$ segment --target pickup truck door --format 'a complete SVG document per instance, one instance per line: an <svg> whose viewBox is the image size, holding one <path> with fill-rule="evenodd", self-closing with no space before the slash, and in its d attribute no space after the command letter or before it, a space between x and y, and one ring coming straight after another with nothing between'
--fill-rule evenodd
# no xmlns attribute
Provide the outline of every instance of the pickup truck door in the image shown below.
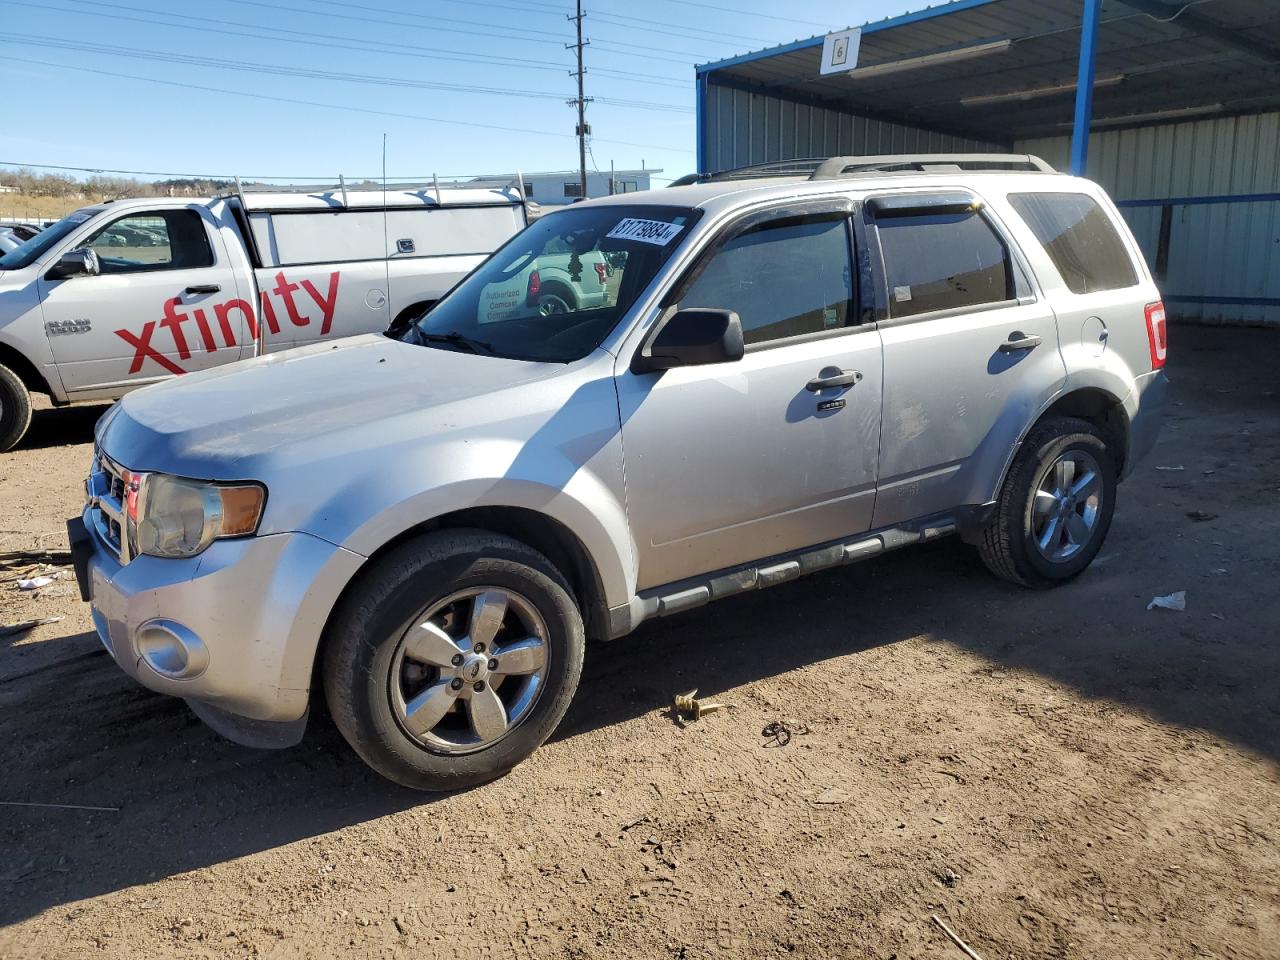
<svg viewBox="0 0 1280 960"><path fill-rule="evenodd" d="M49 345L64 387L71 399L114 396L128 388L238 359L245 344L251 343L247 311L227 305L237 303L236 274L218 226L207 208L196 206L130 211L110 220L74 246L93 248L99 259L101 274L53 281L42 275L37 283Z"/></svg>
<svg viewBox="0 0 1280 960"><path fill-rule="evenodd" d="M741 361L637 374L630 371L630 355L620 358L617 379L624 448L627 503L638 552L638 588L642 590L865 531L873 514L881 406L881 345L875 326L861 322L848 200L829 200L758 212L727 227L664 302L664 314L676 308L700 307L736 310L742 321L748 351ZM818 389L815 380L846 376L849 384Z"/></svg>
<svg viewBox="0 0 1280 960"><path fill-rule="evenodd" d="M989 501L1029 418L1065 375L1054 312L1032 286L1029 269L1007 231L978 197L964 190L935 194L889 195L869 198L865 208L878 278L879 324L884 350L884 409L874 526L886 526Z"/></svg>

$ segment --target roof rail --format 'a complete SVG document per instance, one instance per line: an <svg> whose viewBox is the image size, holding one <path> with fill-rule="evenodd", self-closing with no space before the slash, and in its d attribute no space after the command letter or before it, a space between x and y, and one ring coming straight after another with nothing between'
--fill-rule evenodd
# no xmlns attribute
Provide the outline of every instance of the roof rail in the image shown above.
<svg viewBox="0 0 1280 960"><path fill-rule="evenodd" d="M907 172L943 172L995 170L1058 173L1055 169L1039 157L1028 154L974 153L964 154L936 153L871 156L855 156L833 157L822 162L810 175L810 180L826 180L864 173Z"/></svg>
<svg viewBox="0 0 1280 960"><path fill-rule="evenodd" d="M698 183L767 177L782 177L807 176L825 162L827 158L798 158L787 160L781 160L751 165L710 173L696 173L685 175L668 185L672 187Z"/></svg>
<svg viewBox="0 0 1280 960"><path fill-rule="evenodd" d="M824 158L801 158L750 165L717 172L688 174L672 182L671 187L700 183L772 177L807 176L811 180L825 180L866 173L905 172L945 172L995 170L1058 173L1053 167L1035 155L986 153L960 154L922 154L850 156Z"/></svg>

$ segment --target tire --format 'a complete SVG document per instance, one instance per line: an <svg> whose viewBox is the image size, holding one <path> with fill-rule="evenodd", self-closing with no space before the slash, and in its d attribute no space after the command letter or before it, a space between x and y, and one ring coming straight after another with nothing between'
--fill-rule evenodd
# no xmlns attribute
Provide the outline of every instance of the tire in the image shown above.
<svg viewBox="0 0 1280 960"><path fill-rule="evenodd" d="M5 366L0 365L0 452L6 452L14 448L24 437L30 425L32 417L31 397L27 389L18 376Z"/></svg>
<svg viewBox="0 0 1280 960"><path fill-rule="evenodd" d="M585 643L582 619L565 579L544 556L514 539L480 530L462 529L434 532L405 543L375 562L339 605L326 636L322 667L326 703L337 727L356 753L379 774L403 786L426 791L460 790L498 778L534 752L551 735L567 709L580 678ZM503 618L485 653L472 656L470 639L449 662L454 647L440 647L444 630L457 639L487 633L474 619L482 598L506 597ZM498 658L517 667L510 655L527 655L540 630L546 637L541 675L489 672ZM482 737L478 711L497 700L503 704L503 722L514 721L493 741ZM447 693L455 702L428 730L411 731L412 717L434 716L433 707ZM431 648L431 660L418 658L415 642ZM492 730L492 706L485 708L486 730ZM480 597L452 600L479 590ZM414 704L427 704L415 714Z"/></svg>
<svg viewBox="0 0 1280 960"><path fill-rule="evenodd" d="M1115 463L1104 434L1090 422L1074 418L1055 416L1036 425L1021 446L1003 486L994 511L977 543L981 558L991 572L1007 581L1042 590L1073 579L1089 566L1103 544L1113 516L1117 484ZM1058 462L1071 463L1069 482L1063 484ZM1066 502L1056 494L1060 489L1082 488ZM1090 472L1096 473L1096 488L1084 484ZM1056 516L1058 525L1049 529Z"/></svg>
<svg viewBox="0 0 1280 960"><path fill-rule="evenodd" d="M540 315L557 315L575 312L577 308L577 302L573 292L559 283L552 282L544 286L537 302Z"/></svg>
<svg viewBox="0 0 1280 960"><path fill-rule="evenodd" d="M397 337L405 331L414 322L422 317L438 301L424 301L412 305L402 310L391 323L386 330L387 336Z"/></svg>

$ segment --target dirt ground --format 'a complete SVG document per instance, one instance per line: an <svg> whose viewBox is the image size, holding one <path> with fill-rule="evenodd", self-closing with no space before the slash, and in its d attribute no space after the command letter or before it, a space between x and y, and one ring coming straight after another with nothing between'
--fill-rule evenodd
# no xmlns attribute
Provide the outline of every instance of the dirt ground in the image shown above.
<svg viewBox="0 0 1280 960"><path fill-rule="evenodd" d="M497 783L442 799L419 796L381 782L320 722L300 746L279 754L237 748L203 728L183 704L133 686L102 651L68 579L30 596L0 583L0 622L59 614L66 619L0 645L0 801L114 808L0 807L0 957L244 957L953 958L965 957L929 918L941 917L983 958L1280 958L1280 399L1280 332L1175 327L1172 337L1173 402L1158 449L1121 488L1114 526L1098 562L1075 583L1045 594L997 583L964 545L950 540L731 600L646 626L634 637L589 649L582 687L561 730L534 758ZM0 550L65 544L61 521L78 510L96 409L40 412L25 447L0 459ZM672 694L692 687L733 706L682 730L666 711ZM1152 596L1187 590L1186 612L1145 609ZM778 718L798 728L785 747L760 736Z"/></svg>

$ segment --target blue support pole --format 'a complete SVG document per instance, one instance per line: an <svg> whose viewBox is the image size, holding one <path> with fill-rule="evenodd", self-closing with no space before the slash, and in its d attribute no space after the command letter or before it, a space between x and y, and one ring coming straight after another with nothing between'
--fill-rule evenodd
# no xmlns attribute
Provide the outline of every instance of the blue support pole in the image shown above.
<svg viewBox="0 0 1280 960"><path fill-rule="evenodd" d="M1097 39L1102 0L1085 0L1082 23L1075 110L1071 149L1071 173L1082 177L1086 171L1091 119Z"/></svg>
<svg viewBox="0 0 1280 960"><path fill-rule="evenodd" d="M706 143L706 132L705 128L708 121L706 114L706 102L708 81L706 73L698 73L696 77L696 173L707 173Z"/></svg>

